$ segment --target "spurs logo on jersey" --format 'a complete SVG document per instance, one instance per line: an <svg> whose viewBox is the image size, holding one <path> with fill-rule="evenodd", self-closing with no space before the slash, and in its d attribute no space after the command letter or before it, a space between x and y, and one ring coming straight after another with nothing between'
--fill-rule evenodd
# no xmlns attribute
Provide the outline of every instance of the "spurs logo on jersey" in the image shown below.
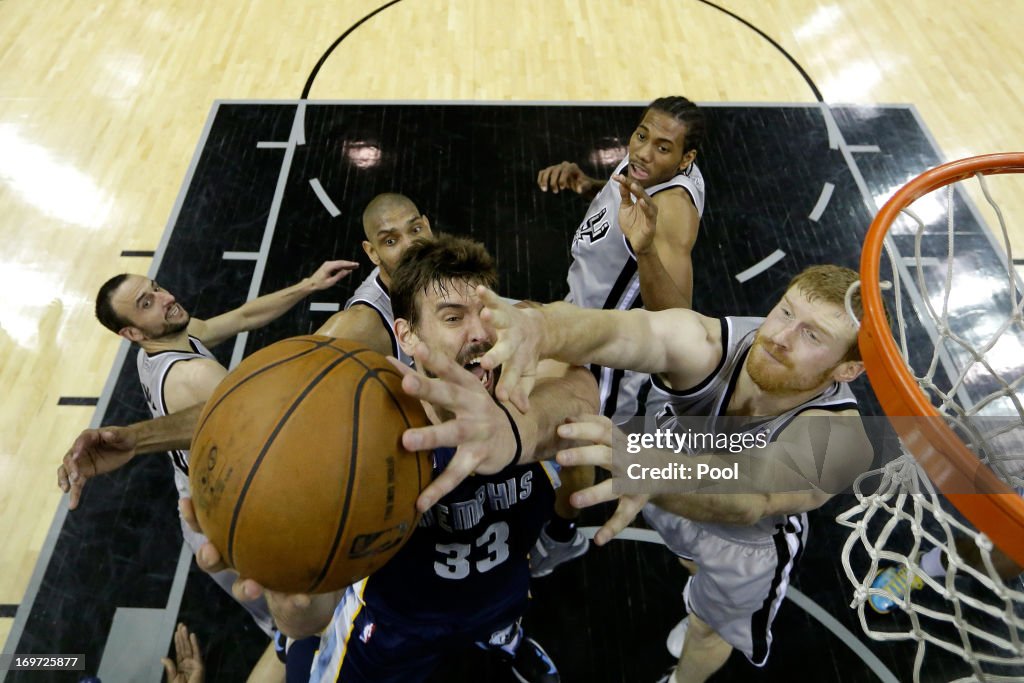
<svg viewBox="0 0 1024 683"><path fill-rule="evenodd" d="M584 222L578 229L574 237L574 244L585 236L590 244L599 241L608 234L610 227L610 222L605 219L608 208L602 207L599 212L586 218Z"/></svg>

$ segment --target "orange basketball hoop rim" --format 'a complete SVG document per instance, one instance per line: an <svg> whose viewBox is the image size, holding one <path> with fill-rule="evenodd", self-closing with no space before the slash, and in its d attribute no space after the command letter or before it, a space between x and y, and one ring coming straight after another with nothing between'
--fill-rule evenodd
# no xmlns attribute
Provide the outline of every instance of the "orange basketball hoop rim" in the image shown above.
<svg viewBox="0 0 1024 683"><path fill-rule="evenodd" d="M927 171L908 182L888 200L875 217L866 236L860 264L861 290L864 311L858 342L872 388L902 441L934 483L960 512L1020 566L1024 566L1024 501L977 458L949 427L917 383L900 353L885 316L881 293L880 266L885 236L902 210L924 195L950 184L973 177L978 173L985 175L1024 172L1024 153L1002 153L973 157L941 165Z"/></svg>

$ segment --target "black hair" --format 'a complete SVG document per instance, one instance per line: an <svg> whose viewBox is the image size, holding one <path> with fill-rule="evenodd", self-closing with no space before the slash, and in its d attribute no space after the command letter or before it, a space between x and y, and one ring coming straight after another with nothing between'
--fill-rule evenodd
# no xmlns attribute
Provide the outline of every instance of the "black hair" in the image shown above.
<svg viewBox="0 0 1024 683"><path fill-rule="evenodd" d="M644 115L652 109L666 113L672 116L677 120L686 125L683 153L693 150L697 150L705 135L706 127L706 121L703 111L693 102L682 96L668 96L659 98L650 103L644 111Z"/></svg>

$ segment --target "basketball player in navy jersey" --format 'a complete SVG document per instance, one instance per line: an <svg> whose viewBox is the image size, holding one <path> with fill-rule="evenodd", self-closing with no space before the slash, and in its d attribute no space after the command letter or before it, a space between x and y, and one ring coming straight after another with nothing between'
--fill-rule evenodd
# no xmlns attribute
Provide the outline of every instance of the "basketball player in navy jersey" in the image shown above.
<svg viewBox="0 0 1024 683"><path fill-rule="evenodd" d="M674 96L655 99L644 111L629 140L627 156L616 166L609 182L587 176L577 164L566 161L539 171L537 182L543 192L571 191L592 200L572 240L573 261L568 274L569 294L566 300L582 307L626 310L640 306L652 311L691 306L693 282L691 256L704 206L705 190L703 177L695 161L705 127L704 115L696 105L684 97ZM535 578L549 574L558 565L585 553L589 543L574 526L580 512L566 503L569 494L594 482L593 468L564 471L565 486L559 491L555 514L542 533L530 561ZM595 365L591 367L601 386L601 412L618 424L635 416L638 408L638 396L649 379L646 374ZM649 415L662 407L648 404Z"/></svg>
<svg viewBox="0 0 1024 683"><path fill-rule="evenodd" d="M382 569L341 593L310 596L266 595L280 629L296 638L319 632L329 623L310 680L350 683L413 683L426 679L443 656L475 644L503 655L520 681L559 681L557 670L538 643L524 635L519 622L528 601L529 577L528 554L552 506L557 475L552 464L538 461L554 453L556 426L575 411L597 408L596 383L584 368L571 368L556 376L539 379L530 396L530 412L524 415L512 403L501 405L492 398L499 371L484 371L478 361L494 342L494 331L479 318L482 306L474 287L497 280L492 259L478 242L444 235L411 246L393 275L392 292L398 338L404 350L416 358L416 371L396 361L392 363L404 373L403 389L422 400L435 426L407 431L402 440L410 450L434 449L435 479L417 501L425 516L410 540ZM220 568L217 550L207 545L197 559L208 571ZM259 595L263 590L251 581L240 581L235 590L242 596Z"/></svg>
<svg viewBox="0 0 1024 683"><path fill-rule="evenodd" d="M857 328L847 315L843 296L859 276L854 270L832 266L814 266L798 275L766 318L708 318L688 310L646 311L592 311L561 303L525 310L511 308L487 291L480 292L488 307L484 318L496 326L499 340L481 363L486 367L504 363L503 382L525 380L522 389L527 392L536 358L550 357L573 363L592 362L656 374L654 390L664 392L672 422L687 416L700 417L706 430L724 429L720 416L755 417L749 433L764 436L765 446L735 454L701 451L681 455L690 466L739 464L749 476L746 489L727 492L668 493L655 496L622 496L618 510L594 538L601 545L629 524L639 511L675 554L695 566L683 594L689 614L669 644L680 662L661 683L701 683L722 666L734 647L758 667L766 662L772 638L771 625L807 536L806 512L818 508L870 466L873 453L848 384L863 372L857 341ZM626 457L612 461L613 423L605 416L584 416L558 429L560 437L595 443L560 452L557 460L564 466L599 465L622 477ZM616 498L610 480L573 495L573 505L584 507ZM859 294L851 301L856 316L862 314ZM680 462L680 457L668 452L663 462Z"/></svg>

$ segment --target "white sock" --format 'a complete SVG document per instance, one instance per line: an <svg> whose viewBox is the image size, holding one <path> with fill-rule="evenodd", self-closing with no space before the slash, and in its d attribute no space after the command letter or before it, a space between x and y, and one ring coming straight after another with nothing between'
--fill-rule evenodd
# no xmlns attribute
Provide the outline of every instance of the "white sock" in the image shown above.
<svg viewBox="0 0 1024 683"><path fill-rule="evenodd" d="M922 556L919 563L921 568L928 576L938 578L944 578L946 575L946 569L943 565L941 559L941 549L938 547L934 547Z"/></svg>

